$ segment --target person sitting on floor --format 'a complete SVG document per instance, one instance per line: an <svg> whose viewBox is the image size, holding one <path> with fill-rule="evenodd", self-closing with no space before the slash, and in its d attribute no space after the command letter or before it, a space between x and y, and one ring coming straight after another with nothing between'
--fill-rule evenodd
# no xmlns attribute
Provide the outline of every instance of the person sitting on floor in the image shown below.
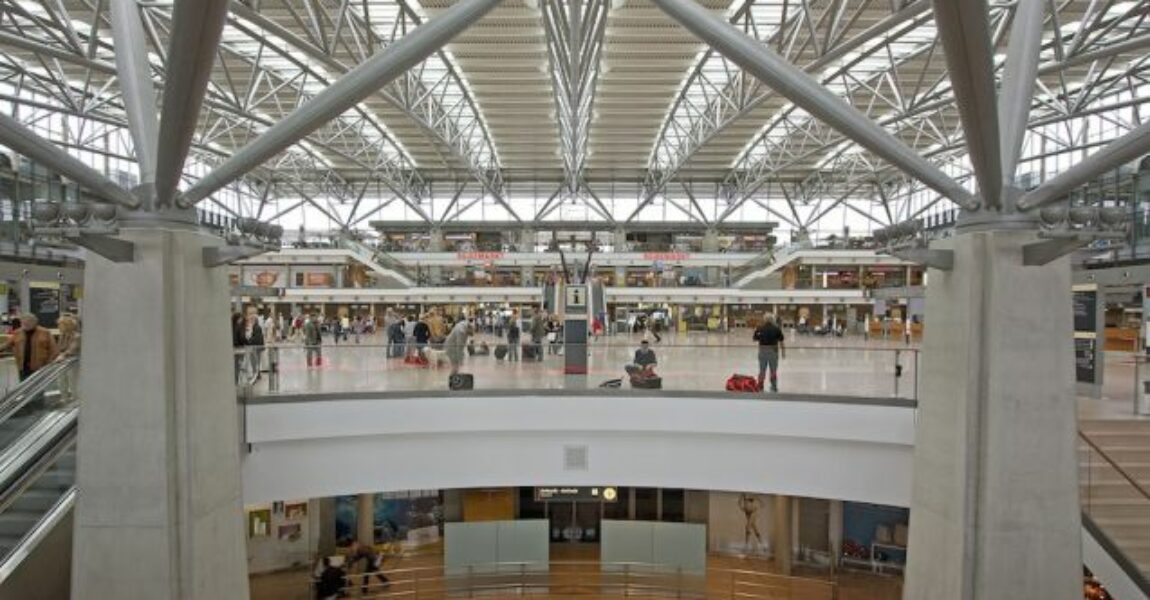
<svg viewBox="0 0 1150 600"><path fill-rule="evenodd" d="M653 376L657 360L654 350L650 348L648 340L644 339L635 353L632 364L625 366L627 373L633 376Z"/></svg>

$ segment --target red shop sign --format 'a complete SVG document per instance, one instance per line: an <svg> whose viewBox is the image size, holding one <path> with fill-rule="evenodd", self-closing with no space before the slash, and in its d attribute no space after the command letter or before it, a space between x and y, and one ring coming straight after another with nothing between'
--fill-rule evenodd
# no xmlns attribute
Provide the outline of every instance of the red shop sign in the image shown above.
<svg viewBox="0 0 1150 600"><path fill-rule="evenodd" d="M658 261L671 261L686 260L690 258L690 254L683 252L647 252L649 253L644 253L643 258L647 260Z"/></svg>

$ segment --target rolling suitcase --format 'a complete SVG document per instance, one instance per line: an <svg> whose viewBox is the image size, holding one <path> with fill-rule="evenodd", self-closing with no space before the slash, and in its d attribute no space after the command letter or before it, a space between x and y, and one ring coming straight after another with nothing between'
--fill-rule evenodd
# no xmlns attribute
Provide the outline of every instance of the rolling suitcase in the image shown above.
<svg viewBox="0 0 1150 600"><path fill-rule="evenodd" d="M522 361L528 361L539 360L536 352L537 348L534 344L522 344Z"/></svg>
<svg viewBox="0 0 1150 600"><path fill-rule="evenodd" d="M472 374L464 373L457 373L449 376L449 389L452 391L473 390L474 386L474 378Z"/></svg>
<svg viewBox="0 0 1150 600"><path fill-rule="evenodd" d="M495 360L503 360L506 358L508 351L508 346L504 344L500 344L495 347L494 354Z"/></svg>

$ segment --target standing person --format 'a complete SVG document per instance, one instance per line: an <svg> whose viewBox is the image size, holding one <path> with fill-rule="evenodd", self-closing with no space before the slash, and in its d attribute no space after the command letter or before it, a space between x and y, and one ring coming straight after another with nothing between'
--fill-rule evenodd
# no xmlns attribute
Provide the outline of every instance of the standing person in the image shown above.
<svg viewBox="0 0 1150 600"><path fill-rule="evenodd" d="M48 330L39 326L38 317L32 314L25 314L20 317L20 328L11 334L6 342L0 345L0 351L10 350L14 353L15 363L19 370L19 381L24 381L38 370L57 357L58 351L56 343Z"/></svg>
<svg viewBox="0 0 1150 600"><path fill-rule="evenodd" d="M242 337L243 319L243 314L236 312L231 315L231 329L233 345L233 353L235 378L235 383L237 386L240 380L240 375L246 360L246 355L242 350L244 346Z"/></svg>
<svg viewBox="0 0 1150 600"><path fill-rule="evenodd" d="M519 362L520 358L519 352L520 340L520 332L518 315L512 315L507 327L507 337L508 353L507 358L509 362Z"/></svg>
<svg viewBox="0 0 1150 600"><path fill-rule="evenodd" d="M452 369L451 374L454 375L458 373L462 364L468 338L471 333L471 324L465 319L460 319L453 328L447 338L444 345L447 356L452 364Z"/></svg>
<svg viewBox="0 0 1150 600"><path fill-rule="evenodd" d="M364 323L361 317L358 314L353 321L351 325L355 344L360 344L361 339L361 335L364 329Z"/></svg>
<svg viewBox="0 0 1150 600"><path fill-rule="evenodd" d="M432 309L427 319L427 323L430 333L430 341L434 349L440 349L446 337L448 332L445 321L439 310L440 309Z"/></svg>
<svg viewBox="0 0 1150 600"><path fill-rule="evenodd" d="M405 349L405 356L411 356L414 352L416 348L414 335L415 331L415 320L412 315L408 315L405 321L403 330L406 348Z"/></svg>
<svg viewBox="0 0 1150 600"><path fill-rule="evenodd" d="M78 357L80 353L80 335L78 321L70 314L65 313L59 320L57 325L60 333L57 343L59 352L54 360L63 361L73 357ZM71 367L61 375L61 401L66 403L72 400L75 396L76 367Z"/></svg>
<svg viewBox="0 0 1150 600"><path fill-rule="evenodd" d="M769 368L770 378L770 392L778 392L778 365L780 358L785 358L784 334L776 324L774 315L767 312L764 316L764 323L753 333L753 340L758 342L759 346L758 354L759 366L758 384L762 389L765 376Z"/></svg>
<svg viewBox="0 0 1150 600"><path fill-rule="evenodd" d="M427 321L429 317L425 317L416 323L413 332L417 351L422 355L432 339L431 329Z"/></svg>
<svg viewBox="0 0 1150 600"><path fill-rule="evenodd" d="M248 356L251 362L251 368L255 371L257 381L261 376L262 353L265 342L264 334L257 314L249 314L244 321L241 331L241 345L244 347L250 347L253 349Z"/></svg>
<svg viewBox="0 0 1150 600"><path fill-rule="evenodd" d="M349 333L351 326L351 319L345 314L341 317L337 317L339 324L339 330L342 334L344 343L348 341Z"/></svg>
<svg viewBox="0 0 1150 600"><path fill-rule="evenodd" d="M320 367L322 360L322 339L319 313L306 317L303 327L303 333L307 365L309 368L313 367Z"/></svg>
<svg viewBox="0 0 1150 600"><path fill-rule="evenodd" d="M534 311L531 321L531 332L532 344L535 350L536 358L537 361L543 361L543 340L546 334L546 326L544 313L541 309Z"/></svg>
<svg viewBox="0 0 1150 600"><path fill-rule="evenodd" d="M554 355L559 353L559 326L556 320L554 318L547 320L546 327L546 335L548 343L548 355Z"/></svg>
<svg viewBox="0 0 1150 600"><path fill-rule="evenodd" d="M655 343L661 343L662 338L660 332L662 325L662 320L660 315L656 313L652 315L650 322L650 330L655 339Z"/></svg>

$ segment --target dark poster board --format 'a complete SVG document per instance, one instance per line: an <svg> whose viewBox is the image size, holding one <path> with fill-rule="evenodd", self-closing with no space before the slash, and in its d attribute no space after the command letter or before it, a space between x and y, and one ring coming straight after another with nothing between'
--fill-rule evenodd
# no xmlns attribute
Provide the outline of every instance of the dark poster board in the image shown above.
<svg viewBox="0 0 1150 600"><path fill-rule="evenodd" d="M550 501L601 502L615 502L618 498L617 488L609 486L595 486L591 487L535 487L535 501L546 502Z"/></svg>
<svg viewBox="0 0 1150 600"><path fill-rule="evenodd" d="M1078 339L1074 339L1074 349L1076 381L1080 383L1086 383L1091 384L1096 383L1096 339L1089 339L1082 338Z"/></svg>
<svg viewBox="0 0 1150 600"><path fill-rule="evenodd" d="M1084 332L1095 333L1097 326L1097 291L1092 290L1090 291L1073 291L1074 332Z"/></svg>
<svg viewBox="0 0 1150 600"><path fill-rule="evenodd" d="M37 316L40 326L51 329L56 327L60 313L60 292L59 288L29 287L29 299L30 303L29 312Z"/></svg>

